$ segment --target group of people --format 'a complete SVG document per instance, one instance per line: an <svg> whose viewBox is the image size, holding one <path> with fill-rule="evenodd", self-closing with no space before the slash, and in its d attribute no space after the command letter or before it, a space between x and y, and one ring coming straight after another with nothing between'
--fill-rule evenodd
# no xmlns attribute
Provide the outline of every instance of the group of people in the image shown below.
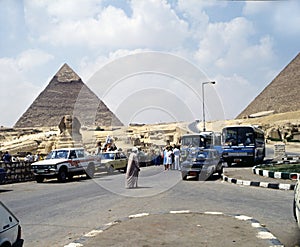
<svg viewBox="0 0 300 247"><path fill-rule="evenodd" d="M180 157L180 151L179 146L175 145L173 147L170 145L169 145L165 147L163 151L163 164L165 168L165 170L171 170L169 169L176 170L181 170L179 161Z"/></svg>
<svg viewBox="0 0 300 247"><path fill-rule="evenodd" d="M19 159L21 158L13 156L7 151L5 151L4 155L2 157L2 161L5 163L17 162L21 160ZM40 155L37 153L38 154L33 154L29 152L28 151L26 155L23 159L23 161L28 162L33 162L37 161L41 159Z"/></svg>
<svg viewBox="0 0 300 247"><path fill-rule="evenodd" d="M101 141L97 142L96 149L96 155L100 154L102 152L115 151L117 150L117 146L115 144L113 140L110 136L107 136L106 140L104 145L102 147L102 143Z"/></svg>

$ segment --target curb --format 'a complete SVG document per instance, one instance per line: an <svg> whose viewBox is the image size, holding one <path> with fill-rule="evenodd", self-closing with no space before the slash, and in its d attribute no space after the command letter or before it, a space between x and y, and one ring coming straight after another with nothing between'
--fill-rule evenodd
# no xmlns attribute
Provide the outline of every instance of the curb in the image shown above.
<svg viewBox="0 0 300 247"><path fill-rule="evenodd" d="M277 172L266 170L264 170L256 166L255 165L252 169L253 173L261 176L273 178L282 179L290 179L290 173L286 172Z"/></svg>
<svg viewBox="0 0 300 247"><path fill-rule="evenodd" d="M258 166L254 166L252 169L253 173L261 176L273 178L286 179L291 179L291 175L293 175L297 177L298 179L300 178L300 174L298 173L281 172L277 172L266 170L261 169L259 164ZM290 159L288 158L284 158L283 161L281 161L273 164L300 164L300 160L298 156L297 158L293 159L295 158Z"/></svg>
<svg viewBox="0 0 300 247"><path fill-rule="evenodd" d="M294 184L273 183L252 181L235 179L236 178L230 178L222 174L222 177L223 181L239 185L252 186L266 188L274 189L289 190L294 190L295 186Z"/></svg>
<svg viewBox="0 0 300 247"><path fill-rule="evenodd" d="M152 213L151 215L175 214L194 214L213 215L217 215L231 217L235 219L244 221L248 222L251 226L257 230L256 238L266 240L270 247L283 247L284 245L265 227L253 218L248 216L237 214L227 214L220 212L196 212L188 210L181 210L179 211L171 211L159 213ZM95 237L112 226L131 219L136 218L145 217L150 215L150 213L138 213L140 214L131 215L120 220L116 220L96 229L91 231L80 238L69 244L63 247L83 247L85 242L90 238Z"/></svg>

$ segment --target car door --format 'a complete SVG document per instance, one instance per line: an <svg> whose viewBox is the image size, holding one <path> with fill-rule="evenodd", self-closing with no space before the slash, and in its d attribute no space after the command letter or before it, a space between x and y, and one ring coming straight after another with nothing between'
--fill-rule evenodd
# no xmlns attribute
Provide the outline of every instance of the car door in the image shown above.
<svg viewBox="0 0 300 247"><path fill-rule="evenodd" d="M120 154L120 158L121 168L125 168L127 165L128 160L126 155L125 154L121 152Z"/></svg>
<svg viewBox="0 0 300 247"><path fill-rule="evenodd" d="M9 242L12 244L18 239L18 234L19 222L17 218L12 214L4 204L0 201L0 245L4 242L8 241Z"/></svg>

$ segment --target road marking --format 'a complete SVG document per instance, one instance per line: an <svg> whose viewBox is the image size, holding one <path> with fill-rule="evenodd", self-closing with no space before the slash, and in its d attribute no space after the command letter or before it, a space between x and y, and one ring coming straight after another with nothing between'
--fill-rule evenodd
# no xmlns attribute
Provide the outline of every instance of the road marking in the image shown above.
<svg viewBox="0 0 300 247"><path fill-rule="evenodd" d="M266 228L256 220L251 217L244 215L238 215L226 214L222 212L209 212L211 211L203 212L196 212L188 210L172 210L174 211L156 213L152 213L151 215L174 214L178 214L189 213L196 214L215 215L219 215L228 217L232 217L236 219L245 221L250 223L250 225L258 230L256 237L267 241L271 244L270 247L283 247L283 246L279 240ZM131 215L127 217L122 220L118 220L107 224L103 227L99 227L98 230L93 230L85 235L77 241L64 246L65 247L83 247L83 243L90 237L94 237L113 226L114 225L133 218L145 217L150 215L150 213L138 213L140 214ZM201 227L201 224L196 226Z"/></svg>
<svg viewBox="0 0 300 247"><path fill-rule="evenodd" d="M178 214L182 213L182 214L186 213L190 213L190 211L188 210L181 210L177 211L170 211L170 214Z"/></svg>
<svg viewBox="0 0 300 247"><path fill-rule="evenodd" d="M93 230L88 233L83 236L87 237L94 237L98 235L98 234L103 232L103 230Z"/></svg>
<svg viewBox="0 0 300 247"><path fill-rule="evenodd" d="M137 214L128 216L130 218L137 218L147 216L150 214L148 213L139 213L141 214Z"/></svg>

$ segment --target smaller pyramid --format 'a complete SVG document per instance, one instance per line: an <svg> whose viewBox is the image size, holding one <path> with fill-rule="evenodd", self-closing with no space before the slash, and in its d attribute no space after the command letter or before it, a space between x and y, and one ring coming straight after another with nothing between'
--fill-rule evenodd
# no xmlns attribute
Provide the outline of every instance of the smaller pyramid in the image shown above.
<svg viewBox="0 0 300 247"><path fill-rule="evenodd" d="M285 67L265 89L236 117L241 118L246 117L252 114L267 111L274 111L274 113L280 113L296 111L300 110L300 53Z"/></svg>
<svg viewBox="0 0 300 247"><path fill-rule="evenodd" d="M76 116L80 122L82 126L122 126L122 123L108 108L98 97L97 95L90 90L76 73L65 63L54 76L46 87L39 95L16 123L14 127L16 128L39 127L49 127L58 126L63 116L67 115Z"/></svg>

